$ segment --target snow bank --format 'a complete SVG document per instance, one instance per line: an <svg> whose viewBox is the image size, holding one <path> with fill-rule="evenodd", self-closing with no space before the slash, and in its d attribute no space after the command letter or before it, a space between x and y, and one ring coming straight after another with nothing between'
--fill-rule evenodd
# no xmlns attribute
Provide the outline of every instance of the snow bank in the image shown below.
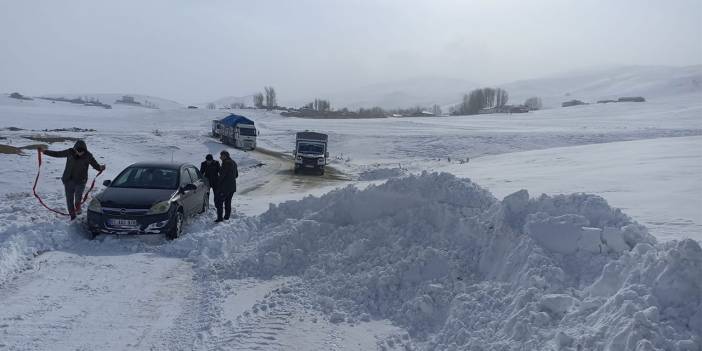
<svg viewBox="0 0 702 351"><path fill-rule="evenodd" d="M596 195L578 194L531 198L525 189L499 200L473 182L447 174L423 174L394 179L360 190L352 186L323 195L274 205L259 217L242 217L223 225L214 225L204 216L187 225L188 234L175 241L149 245L140 238L125 240L109 237L92 243L84 239L80 227L43 213L31 212L34 200L27 193L6 195L5 204L0 207L0 284L31 264L31 258L46 250L100 247L106 249L154 252L193 261L201 274L221 278L301 276L301 286L291 286L285 296L325 312L332 323L340 323L386 317L407 328L426 350L701 350L702 341L702 251L698 242L691 240L658 243L643 227Z"/></svg>
<svg viewBox="0 0 702 351"><path fill-rule="evenodd" d="M37 206L31 206L35 200L29 193L11 193L1 197L4 205L0 207L0 285L2 285L16 273L31 266L32 258L44 252L68 247L77 240L84 240L83 231L78 223L69 223L62 219L58 219L47 211L35 212L27 210ZM50 201L56 200L50 197Z"/></svg>
<svg viewBox="0 0 702 351"><path fill-rule="evenodd" d="M699 349L702 345L702 251L698 242L690 240L660 244L642 227L598 196L579 194L530 198L526 191L517 192L500 201L471 181L446 174L425 174L398 179L362 190L350 187L316 197L274 205L257 219L255 233L236 255L228 254L216 264L226 275L266 277L277 275L300 275L321 296L317 304L331 316L346 316L350 320L364 319L368 315L391 319L407 328L417 337L424 340L426 349L462 349L499 350L523 349L654 350Z"/></svg>
<svg viewBox="0 0 702 351"><path fill-rule="evenodd" d="M369 169L364 171L359 174L359 181L367 181L382 180L392 178L400 177L406 174L406 172L404 169L395 167L397 168L377 168Z"/></svg>

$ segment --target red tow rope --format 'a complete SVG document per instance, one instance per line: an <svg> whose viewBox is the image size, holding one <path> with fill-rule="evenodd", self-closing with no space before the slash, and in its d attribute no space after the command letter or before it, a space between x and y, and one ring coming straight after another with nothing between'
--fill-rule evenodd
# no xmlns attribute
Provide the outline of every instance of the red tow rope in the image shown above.
<svg viewBox="0 0 702 351"><path fill-rule="evenodd" d="M33 187L33 194L38 200L41 205L48 210L57 214L65 216L70 216L70 213L65 213L55 209L48 207L37 193L36 190L38 182L40 176L40 172L42 164L42 152L38 148L38 169L37 173ZM94 188L97 177L101 175L103 171L101 169L93 179L90 187L83 197L82 201L76 204L75 212L86 202L88 197L90 193Z"/></svg>

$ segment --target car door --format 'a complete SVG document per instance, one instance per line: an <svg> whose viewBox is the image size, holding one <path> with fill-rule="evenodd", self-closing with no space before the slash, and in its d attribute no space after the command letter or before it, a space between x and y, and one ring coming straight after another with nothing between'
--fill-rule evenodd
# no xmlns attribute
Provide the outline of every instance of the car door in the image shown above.
<svg viewBox="0 0 702 351"><path fill-rule="evenodd" d="M194 209L199 212L201 208L202 203L204 200L206 192L209 190L203 176L198 169L193 166L188 166L188 169L190 176L197 188L195 196L195 205Z"/></svg>
<svg viewBox="0 0 702 351"><path fill-rule="evenodd" d="M196 200L196 190L188 190L181 193L182 202L185 212L185 216L192 216ZM180 171L180 189L182 190L185 186L189 184L194 184L190 176L190 172L188 172L187 167L182 167Z"/></svg>

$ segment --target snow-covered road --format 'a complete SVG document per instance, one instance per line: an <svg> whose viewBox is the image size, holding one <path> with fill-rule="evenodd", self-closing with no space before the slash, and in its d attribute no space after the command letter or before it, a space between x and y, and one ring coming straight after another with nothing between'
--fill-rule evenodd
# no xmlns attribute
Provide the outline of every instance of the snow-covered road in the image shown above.
<svg viewBox="0 0 702 351"><path fill-rule="evenodd" d="M50 251L36 257L31 269L23 273L0 290L0 346L12 350L81 350L166 349L166 342L173 339L176 323L182 318L189 301L194 293L192 266L181 259L161 257L153 254L116 252L106 252L99 249L94 252Z"/></svg>

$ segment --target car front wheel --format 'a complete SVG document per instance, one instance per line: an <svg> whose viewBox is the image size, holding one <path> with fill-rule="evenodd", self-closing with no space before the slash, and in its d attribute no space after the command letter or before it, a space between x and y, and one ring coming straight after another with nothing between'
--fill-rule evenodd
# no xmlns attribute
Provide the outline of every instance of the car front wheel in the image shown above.
<svg viewBox="0 0 702 351"><path fill-rule="evenodd" d="M166 239L171 240L173 240L179 237L182 232L182 230L184 222L184 216L183 211L179 209L176 213L174 220L174 223L170 229L166 234Z"/></svg>

